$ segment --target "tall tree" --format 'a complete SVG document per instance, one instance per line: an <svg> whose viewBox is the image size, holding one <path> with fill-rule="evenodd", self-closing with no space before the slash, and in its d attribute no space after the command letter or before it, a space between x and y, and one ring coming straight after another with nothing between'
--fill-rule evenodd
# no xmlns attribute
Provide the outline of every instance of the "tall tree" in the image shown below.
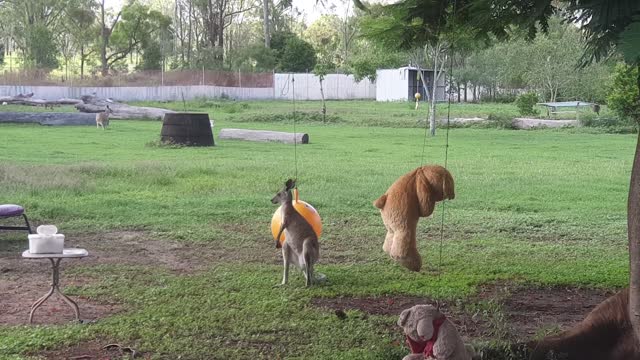
<svg viewBox="0 0 640 360"><path fill-rule="evenodd" d="M264 34L265 46L266 48L270 48L270 42L271 36L270 27L269 8L269 4L270 0L263 0L263 14Z"/></svg>
<svg viewBox="0 0 640 360"><path fill-rule="evenodd" d="M44 68L54 68L58 66L57 59L58 48L55 43L56 35L62 31L61 26L65 7L74 6L74 0L6 0L0 3L0 29L19 49L26 64L33 67Z"/></svg>
<svg viewBox="0 0 640 360"><path fill-rule="evenodd" d="M84 73L85 65L88 59L95 51L94 43L98 39L98 35L100 31L96 26L96 17L97 3L93 0L78 0L75 6L65 8L65 29L75 53L79 56L80 62L80 77L84 79Z"/></svg>
<svg viewBox="0 0 640 360"><path fill-rule="evenodd" d="M110 19L110 17L105 7L105 0L101 0L99 10L99 16L100 36L101 40L100 47L100 52L101 72L102 76L107 76L109 71L110 63L107 55L110 39L113 31L119 20L121 15L121 11L116 15Z"/></svg>
<svg viewBox="0 0 640 360"><path fill-rule="evenodd" d="M437 17L452 18L453 6L442 6L434 15L419 11L415 6L415 1L411 0L397 4L375 8L361 24L361 31L364 36L372 41L376 41L391 49L398 49L413 50L413 62L420 70L428 63L432 66L434 75L431 81L431 91L426 87L427 81L422 78L422 71L417 71L430 102L429 114L430 134L435 137L436 127L436 95L437 85L444 73L444 67L451 54L451 44L450 35L458 29L453 22L442 21Z"/></svg>
<svg viewBox="0 0 640 360"><path fill-rule="evenodd" d="M117 62L125 58L135 51L139 51L144 44L148 44L154 34L159 34L168 32L171 25L171 19L158 11L152 10L147 6L135 1L133 1L124 6L115 16L109 17L105 9L105 0L101 0L99 12L99 25L101 29L100 57L101 63L101 71L103 76L108 75L109 69Z"/></svg>

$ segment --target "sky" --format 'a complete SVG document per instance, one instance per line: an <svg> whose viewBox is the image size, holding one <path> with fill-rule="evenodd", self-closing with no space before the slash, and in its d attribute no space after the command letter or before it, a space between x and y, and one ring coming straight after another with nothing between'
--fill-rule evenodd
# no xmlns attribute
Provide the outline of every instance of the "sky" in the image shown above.
<svg viewBox="0 0 640 360"><path fill-rule="evenodd" d="M352 7L351 0L324 0L327 6L319 5L321 4L316 5L316 0L293 0L293 6L303 12L305 21L309 25L323 14L328 14L333 12L339 14L343 14L348 7ZM121 8L125 0L105 0L105 4L108 8L117 9Z"/></svg>

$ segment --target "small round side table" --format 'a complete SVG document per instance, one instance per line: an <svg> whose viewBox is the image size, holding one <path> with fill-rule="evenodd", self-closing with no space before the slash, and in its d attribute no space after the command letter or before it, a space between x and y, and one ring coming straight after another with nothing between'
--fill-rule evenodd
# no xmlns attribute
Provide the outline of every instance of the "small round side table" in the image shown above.
<svg viewBox="0 0 640 360"><path fill-rule="evenodd" d="M50 289L48 293L44 295L33 304L29 316L29 323L32 324L33 316L35 311L39 307L56 291L62 299L74 310L75 314L76 320L80 322L78 304L61 292L59 286L59 266L62 259L69 258L81 258L89 256L87 250L79 248L65 248L61 254L33 254L26 250L22 253L22 257L28 259L50 259L52 266L52 281Z"/></svg>

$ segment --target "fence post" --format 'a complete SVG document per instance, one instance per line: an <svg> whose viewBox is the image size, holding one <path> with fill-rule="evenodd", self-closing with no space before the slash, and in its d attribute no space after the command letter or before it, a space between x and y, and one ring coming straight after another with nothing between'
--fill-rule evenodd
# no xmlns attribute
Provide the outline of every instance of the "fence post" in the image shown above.
<svg viewBox="0 0 640 360"><path fill-rule="evenodd" d="M202 69L202 81L201 85L203 85L204 87L205 81L205 69L203 64Z"/></svg>

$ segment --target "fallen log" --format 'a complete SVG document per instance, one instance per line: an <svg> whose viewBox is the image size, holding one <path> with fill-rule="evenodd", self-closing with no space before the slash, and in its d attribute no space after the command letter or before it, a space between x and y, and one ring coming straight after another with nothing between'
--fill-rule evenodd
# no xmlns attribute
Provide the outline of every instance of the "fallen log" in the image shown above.
<svg viewBox="0 0 640 360"><path fill-rule="evenodd" d="M95 114L78 113L45 112L36 113L14 112L0 112L0 123L38 123L41 125L50 125L54 126L59 125L96 125Z"/></svg>
<svg viewBox="0 0 640 360"><path fill-rule="evenodd" d="M292 133L271 131L259 130L231 129L221 129L218 136L219 139L230 139L265 142L279 142L291 144L295 143L302 144L309 144L309 135L305 133Z"/></svg>
<svg viewBox="0 0 640 360"><path fill-rule="evenodd" d="M575 127L580 126L580 122L577 120L547 120L541 119L519 118L515 118L512 122L512 126L517 129L528 129L548 127L550 128L569 127Z"/></svg>
<svg viewBox="0 0 640 360"><path fill-rule="evenodd" d="M33 98L33 93L25 95L21 94L14 96L0 96L0 104L9 104L20 105L37 106L52 107L58 105L75 105L83 102L78 99L72 99L64 98L56 100L49 100Z"/></svg>
<svg viewBox="0 0 640 360"><path fill-rule="evenodd" d="M116 119L154 119L161 120L166 113L175 113L175 111L160 108L146 107L132 106L115 101L111 99L102 99L92 95L85 95L81 97L82 102L75 105L75 108L79 111L85 113L94 113L105 112L107 104L112 111L109 117Z"/></svg>

